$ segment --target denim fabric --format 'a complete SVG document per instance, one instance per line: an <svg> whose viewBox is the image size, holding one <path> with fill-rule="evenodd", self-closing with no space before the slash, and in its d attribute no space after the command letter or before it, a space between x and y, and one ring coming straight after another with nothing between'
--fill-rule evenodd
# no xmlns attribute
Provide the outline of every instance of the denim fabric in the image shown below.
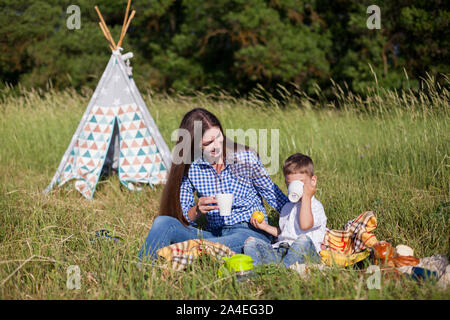
<svg viewBox="0 0 450 320"><path fill-rule="evenodd" d="M176 218L169 216L158 216L154 221L152 226L142 247L139 252L139 260L145 257L149 257L153 259L157 258L157 250L174 243L182 242L187 240L203 238L213 242L221 243L227 246L236 253L241 253L245 240L249 237L255 237L263 243L270 244L271 236L263 231L255 229L253 226L246 222L243 222L208 231L206 230L201 230L191 226L185 226Z"/></svg>
<svg viewBox="0 0 450 320"><path fill-rule="evenodd" d="M297 262L301 264L306 262L308 259L312 262L319 263L320 258L311 239L308 236L302 235L293 242L291 246L285 247L273 248L271 244L266 242L260 241L259 239L255 239L246 241L243 249L244 253L252 257L254 265L269 264L278 264L282 263L287 267Z"/></svg>

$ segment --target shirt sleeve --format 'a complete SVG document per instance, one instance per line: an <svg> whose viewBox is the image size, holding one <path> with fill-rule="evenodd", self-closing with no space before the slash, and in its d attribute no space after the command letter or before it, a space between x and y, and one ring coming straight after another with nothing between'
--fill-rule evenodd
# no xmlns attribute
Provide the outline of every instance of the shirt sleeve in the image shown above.
<svg viewBox="0 0 450 320"><path fill-rule="evenodd" d="M327 220L323 206L320 202L316 200L311 202L311 209L313 217L314 223L312 228L317 228L321 226L322 225L326 225Z"/></svg>
<svg viewBox="0 0 450 320"><path fill-rule="evenodd" d="M191 225L195 225L195 222L190 219L188 215L188 213L189 209L193 207L195 205L194 198L194 193L195 189L191 181L187 175L185 175L182 180L180 188L180 202L183 214L186 219Z"/></svg>
<svg viewBox="0 0 450 320"><path fill-rule="evenodd" d="M272 180L263 165L260 159L254 154L250 152L249 160L252 168L252 180L253 184L257 191L268 203L271 206L279 212L281 212L282 207L289 201L288 198Z"/></svg>

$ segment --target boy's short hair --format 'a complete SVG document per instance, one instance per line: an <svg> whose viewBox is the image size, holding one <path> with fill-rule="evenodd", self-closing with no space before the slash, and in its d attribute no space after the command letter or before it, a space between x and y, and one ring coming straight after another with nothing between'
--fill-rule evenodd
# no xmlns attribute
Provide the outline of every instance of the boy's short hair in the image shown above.
<svg viewBox="0 0 450 320"><path fill-rule="evenodd" d="M311 177L314 176L314 167L312 159L308 156L300 153L295 153L288 157L285 161L283 167L283 172L284 176L291 174L300 173L308 173Z"/></svg>

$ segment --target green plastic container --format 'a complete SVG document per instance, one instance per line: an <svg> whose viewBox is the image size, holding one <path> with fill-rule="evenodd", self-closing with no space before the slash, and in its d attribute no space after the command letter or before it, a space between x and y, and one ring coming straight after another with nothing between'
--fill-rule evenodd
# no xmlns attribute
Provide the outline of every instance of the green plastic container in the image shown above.
<svg viewBox="0 0 450 320"><path fill-rule="evenodd" d="M244 280L248 278L253 275L253 260L250 256L243 254L237 254L230 257L223 257L224 264L219 268L218 273L219 277L227 276L232 274L236 274L238 280Z"/></svg>

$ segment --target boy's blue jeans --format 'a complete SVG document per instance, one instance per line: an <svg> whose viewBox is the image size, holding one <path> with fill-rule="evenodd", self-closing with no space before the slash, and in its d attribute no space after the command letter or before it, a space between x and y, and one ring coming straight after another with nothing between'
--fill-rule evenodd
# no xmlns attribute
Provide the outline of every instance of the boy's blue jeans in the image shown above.
<svg viewBox="0 0 450 320"><path fill-rule="evenodd" d="M308 236L302 235L294 241L288 248L281 247L277 248L273 248L271 244L257 239L249 239L245 242L244 249L244 254L249 255L253 260L253 265L270 264L277 264L282 263L287 267L297 262L301 264L308 260L308 261L316 263L320 262L320 258L311 239Z"/></svg>
<svg viewBox="0 0 450 320"><path fill-rule="evenodd" d="M203 238L213 242L221 243L227 246L233 251L237 253L241 253L245 240L249 237L255 237L263 243L270 244L271 236L264 232L255 228L246 222L242 222L229 226L224 226L220 229L208 231L198 229L192 226L185 226L176 218L169 216L160 216L156 217L144 243L139 252L139 259L146 257L157 259L156 253L159 249L174 243L182 242L187 240Z"/></svg>

